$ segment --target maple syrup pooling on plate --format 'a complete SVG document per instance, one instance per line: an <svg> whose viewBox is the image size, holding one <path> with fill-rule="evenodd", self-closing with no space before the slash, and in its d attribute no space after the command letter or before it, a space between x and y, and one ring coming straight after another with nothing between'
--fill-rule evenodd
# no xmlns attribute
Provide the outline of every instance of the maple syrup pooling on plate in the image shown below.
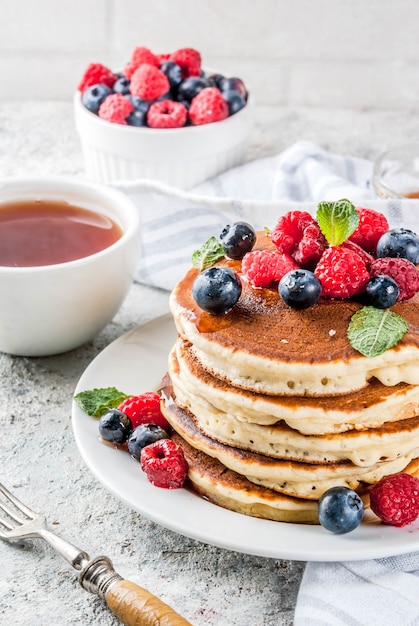
<svg viewBox="0 0 419 626"><path fill-rule="evenodd" d="M109 247L122 236L122 230L115 222L105 215L90 209L81 207L63 200L37 199L25 199L17 201L11 201L0 204L0 266L17 267L33 267L64 263L89 256Z"/></svg>

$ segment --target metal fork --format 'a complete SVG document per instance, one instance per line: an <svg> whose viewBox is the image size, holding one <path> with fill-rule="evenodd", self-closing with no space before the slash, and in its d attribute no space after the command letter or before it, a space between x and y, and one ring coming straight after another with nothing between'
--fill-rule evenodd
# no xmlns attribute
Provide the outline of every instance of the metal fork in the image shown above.
<svg viewBox="0 0 419 626"><path fill-rule="evenodd" d="M41 538L48 542L73 568L80 571L79 582L84 589L101 597L113 613L127 626L191 626L191 624L179 615L163 602L145 589L123 578L114 570L111 560L104 555L91 560L87 553L63 539L48 529L45 517L29 508L0 483L0 513L0 538L9 542L16 542L31 538Z"/></svg>

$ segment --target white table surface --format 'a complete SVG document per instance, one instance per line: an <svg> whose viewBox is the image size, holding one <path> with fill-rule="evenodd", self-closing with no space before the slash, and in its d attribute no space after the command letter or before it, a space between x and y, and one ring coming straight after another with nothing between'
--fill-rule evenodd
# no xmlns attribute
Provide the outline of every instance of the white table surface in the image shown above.
<svg viewBox="0 0 419 626"><path fill-rule="evenodd" d="M90 473L80 456L73 437L71 423L71 404L73 392L82 373L95 356L111 342L130 329L168 311L168 293L134 284L125 302L112 322L90 343L68 354L46 358L23 358L0 354L0 480L36 509L45 513L52 528L87 551L90 555L107 554L121 575L147 588L164 599L195 626L278 626L292 624L293 613L304 563L254 557L215 548L175 534L140 516L107 492ZM0 543L0 625L31 626L112 626L118 623L98 598L84 591L77 582L77 573L44 543L38 540L23 548ZM247 160L276 153L301 139L311 140L332 151L372 158L385 147L411 138L418 126L415 112L359 110L260 108L257 112L257 123ZM83 162L73 122L72 105L66 102L12 102L0 104L0 176L32 174L61 174L83 176Z"/></svg>

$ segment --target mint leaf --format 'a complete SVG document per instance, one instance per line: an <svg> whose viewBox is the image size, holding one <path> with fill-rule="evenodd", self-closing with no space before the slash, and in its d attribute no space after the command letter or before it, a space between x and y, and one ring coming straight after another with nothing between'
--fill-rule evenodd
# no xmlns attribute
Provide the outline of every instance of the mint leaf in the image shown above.
<svg viewBox="0 0 419 626"><path fill-rule="evenodd" d="M370 306L366 306L358 310L352 317L348 329L347 334L349 341L353 348L362 354L367 357L374 357L381 354L398 343L403 337L408 329L407 323L402 316L387 309L380 309Z"/></svg>
<svg viewBox="0 0 419 626"><path fill-rule="evenodd" d="M129 396L120 391L114 387L109 387L105 388L95 388L91 390L82 391L74 396L74 399L84 412L91 416L99 417L107 412L111 408L117 407L123 400Z"/></svg>
<svg viewBox="0 0 419 626"><path fill-rule="evenodd" d="M225 256L224 250L221 243L217 239L216 237L212 236L207 241L201 248L193 252L192 257L192 265L198 269L203 270L208 268L215 264L215 262Z"/></svg>
<svg viewBox="0 0 419 626"><path fill-rule="evenodd" d="M357 228L359 221L359 215L354 205L348 199L343 199L333 202L319 202L316 217L321 230L330 245L335 246L339 245L345 241Z"/></svg>

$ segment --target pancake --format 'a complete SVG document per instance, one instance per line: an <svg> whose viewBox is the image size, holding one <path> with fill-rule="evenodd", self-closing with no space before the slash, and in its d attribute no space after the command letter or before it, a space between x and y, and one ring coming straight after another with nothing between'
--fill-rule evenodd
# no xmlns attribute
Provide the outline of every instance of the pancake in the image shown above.
<svg viewBox="0 0 419 626"><path fill-rule="evenodd" d="M213 420L221 415L242 422L267 426L283 421L290 427L306 435L320 435L328 433L339 433L349 430L364 430L368 428L377 428L388 422L395 422L419 415L419 386L400 383L392 388L384 385L374 378L368 386L357 392L340 396L315 398L282 396L268 396L236 388L216 378L203 369L190 346L179 338L175 345L169 358L169 370L178 400L198 417L202 423Z"/></svg>
<svg viewBox="0 0 419 626"><path fill-rule="evenodd" d="M311 524L318 524L318 507L316 502L289 497L269 489L253 484L245 478L234 472L227 469L218 461L193 448L179 434L175 433L171 438L182 447L188 466L188 479L194 490L214 504L249 516L278 521Z"/></svg>
<svg viewBox="0 0 419 626"><path fill-rule="evenodd" d="M386 422L382 427L346 431L342 433L308 436L290 427L282 420L272 425L260 425L238 419L234 410L238 404L224 412L215 407L203 396L193 394L186 379L185 384L177 367L171 367L170 375L176 403L192 413L199 428L203 433L221 443L269 456L313 463L326 463L347 460L358 466L370 466L384 460L391 460L404 455L419 447L419 415L395 422ZM172 352L172 360L177 359ZM402 405L400 412L404 410Z"/></svg>
<svg viewBox="0 0 419 626"><path fill-rule="evenodd" d="M392 307L392 311L401 315L407 324L407 331L396 345L376 356L366 357L352 347L348 337L348 328L353 315L363 306L360 299L321 299L308 309L294 309L286 305L275 288L253 288L241 274L241 262L225 258L215 264L233 268L243 283L239 300L227 314L215 315L203 312L193 299L192 286L200 271L192 267L171 293L170 307L179 335L169 356L168 373L162 382L161 409L174 431L174 439L183 447L189 467L189 482L197 492L217 504L244 514L282 521L318 523L318 499L332 487L347 487L358 492L367 507L370 490L382 477L400 472L419 475L419 294ZM255 249L275 249L268 234L258 233ZM370 328L370 338L376 329Z"/></svg>
<svg viewBox="0 0 419 626"><path fill-rule="evenodd" d="M264 394L296 396L326 396L349 393L364 388L373 376L385 385L393 386L402 382L419 385L419 294L409 300L397 303L391 310L403 316L408 325L408 331L396 346L375 357L364 357L351 346L346 335L351 316L363 305L353 300L321 299L315 306L302 310L295 310L286 305L275 290L253 288L244 280L240 299L230 312L222 316L215 316L201 310L192 298L191 287L200 270L192 267L171 293L170 306L179 335L191 343L194 354L206 371L233 386ZM274 248L270 238L259 232L255 248ZM240 274L241 262L224 259L216 264L231 267Z"/></svg>
<svg viewBox="0 0 419 626"><path fill-rule="evenodd" d="M197 450L188 444L179 434L175 433L172 438L182 447L189 467L188 480L195 492L214 504L241 514L275 521L295 523L318 524L318 505L316 501L288 496L264 487L258 486L231 470L227 469L218 461ZM369 487L363 484L358 490L366 508L369 506ZM404 470L408 473L418 476L419 472L418 462L413 462Z"/></svg>
<svg viewBox="0 0 419 626"><path fill-rule="evenodd" d="M335 463L305 463L284 459L278 459L223 444L205 435L200 429L191 413L177 405L166 385L162 390L162 412L175 431L192 447L221 462L223 466L245 477L251 482L294 497L312 500L318 500L325 491L334 486L346 486L352 489L358 489L362 483L373 484L385 475L403 471L413 459L419 456L419 447L395 459L380 462L368 467L361 467L347 461Z"/></svg>

